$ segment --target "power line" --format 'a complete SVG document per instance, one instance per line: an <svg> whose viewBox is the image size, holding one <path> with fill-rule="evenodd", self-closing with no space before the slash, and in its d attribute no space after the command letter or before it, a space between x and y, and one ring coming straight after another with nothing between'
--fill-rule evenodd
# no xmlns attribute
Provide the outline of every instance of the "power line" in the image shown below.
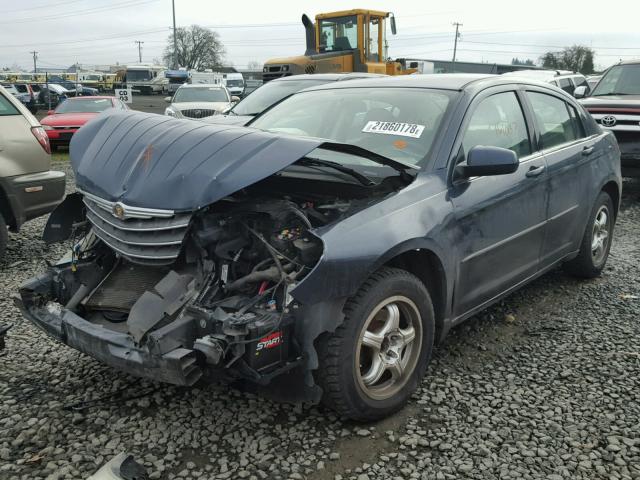
<svg viewBox="0 0 640 480"><path fill-rule="evenodd" d="M129 1L116 4L112 4L108 6L99 7L70 13L58 14L46 16L31 17L0 22L0 24L18 24L45 21L93 14L122 8L124 6L128 6L128 7L141 5L159 1L160 0L134 0L133 2Z"/></svg>
<svg viewBox="0 0 640 480"><path fill-rule="evenodd" d="M43 5L32 7L24 8L13 10L7 11L3 11L3 14L15 13L25 11L37 10L43 8L47 8L51 7L50 3L49 5ZM55 6L58 7L69 4L82 2L86 0L67 0L69 1L61 2L56 2Z"/></svg>
<svg viewBox="0 0 640 480"><path fill-rule="evenodd" d="M154 33L165 32L169 30L167 26L160 29L147 30L135 32L128 34L115 34L103 37L87 38L61 42L47 42L46 46L55 45L61 45L76 44L80 43L85 44L89 42L113 39L118 39L127 37L131 37ZM41 41L40 43L20 44L4 45L0 45L0 48L19 48L37 46L43 45Z"/></svg>

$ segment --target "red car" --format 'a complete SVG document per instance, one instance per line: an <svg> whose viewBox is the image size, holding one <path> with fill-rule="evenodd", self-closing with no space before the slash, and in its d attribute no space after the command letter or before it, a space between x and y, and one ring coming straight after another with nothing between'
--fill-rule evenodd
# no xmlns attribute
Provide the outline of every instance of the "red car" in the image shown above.
<svg viewBox="0 0 640 480"><path fill-rule="evenodd" d="M89 97L82 97L68 98L57 106L55 110L50 110L47 116L40 122L48 136L52 151L61 146L68 146L74 133L88 121L96 116L103 111L112 108L128 110L127 104L116 98L108 96L91 96Z"/></svg>

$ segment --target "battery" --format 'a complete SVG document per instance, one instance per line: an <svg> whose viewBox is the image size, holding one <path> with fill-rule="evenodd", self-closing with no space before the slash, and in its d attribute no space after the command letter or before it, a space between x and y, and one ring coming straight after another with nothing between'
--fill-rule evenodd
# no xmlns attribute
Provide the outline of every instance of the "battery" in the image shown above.
<svg viewBox="0 0 640 480"><path fill-rule="evenodd" d="M259 316L256 320L248 325L248 337L255 340L247 344L244 359L250 367L259 372L263 373L276 368L282 365L287 361L289 353L289 346L291 339L291 318L285 315L280 322L281 314L278 312L267 312Z"/></svg>

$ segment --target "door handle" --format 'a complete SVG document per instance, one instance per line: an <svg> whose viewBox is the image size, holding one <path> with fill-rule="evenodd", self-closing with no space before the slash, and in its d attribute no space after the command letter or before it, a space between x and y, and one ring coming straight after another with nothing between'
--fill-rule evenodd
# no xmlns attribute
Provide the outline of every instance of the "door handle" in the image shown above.
<svg viewBox="0 0 640 480"><path fill-rule="evenodd" d="M585 146L582 151L582 155L587 156L592 154L594 150L594 146Z"/></svg>
<svg viewBox="0 0 640 480"><path fill-rule="evenodd" d="M536 177L540 175L544 172L546 168L543 164L539 166L533 166L527 171L525 175L529 178Z"/></svg>

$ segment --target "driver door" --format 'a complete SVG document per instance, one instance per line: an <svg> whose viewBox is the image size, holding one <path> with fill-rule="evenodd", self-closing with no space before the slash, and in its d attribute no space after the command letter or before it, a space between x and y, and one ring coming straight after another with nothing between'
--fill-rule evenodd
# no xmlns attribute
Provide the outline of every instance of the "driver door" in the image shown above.
<svg viewBox="0 0 640 480"><path fill-rule="evenodd" d="M456 218L457 232L453 240L457 255L457 277L454 292L454 316L460 317L470 313L533 275L537 272L545 231L546 209L546 192L545 188L546 166L544 155L532 149L531 123L527 121L518 92L512 90L493 89L476 98L467 113L456 148L458 163L464 163L470 149L478 145L502 147L515 151L519 159L519 168L512 174L457 179L454 177L449 191Z"/></svg>

